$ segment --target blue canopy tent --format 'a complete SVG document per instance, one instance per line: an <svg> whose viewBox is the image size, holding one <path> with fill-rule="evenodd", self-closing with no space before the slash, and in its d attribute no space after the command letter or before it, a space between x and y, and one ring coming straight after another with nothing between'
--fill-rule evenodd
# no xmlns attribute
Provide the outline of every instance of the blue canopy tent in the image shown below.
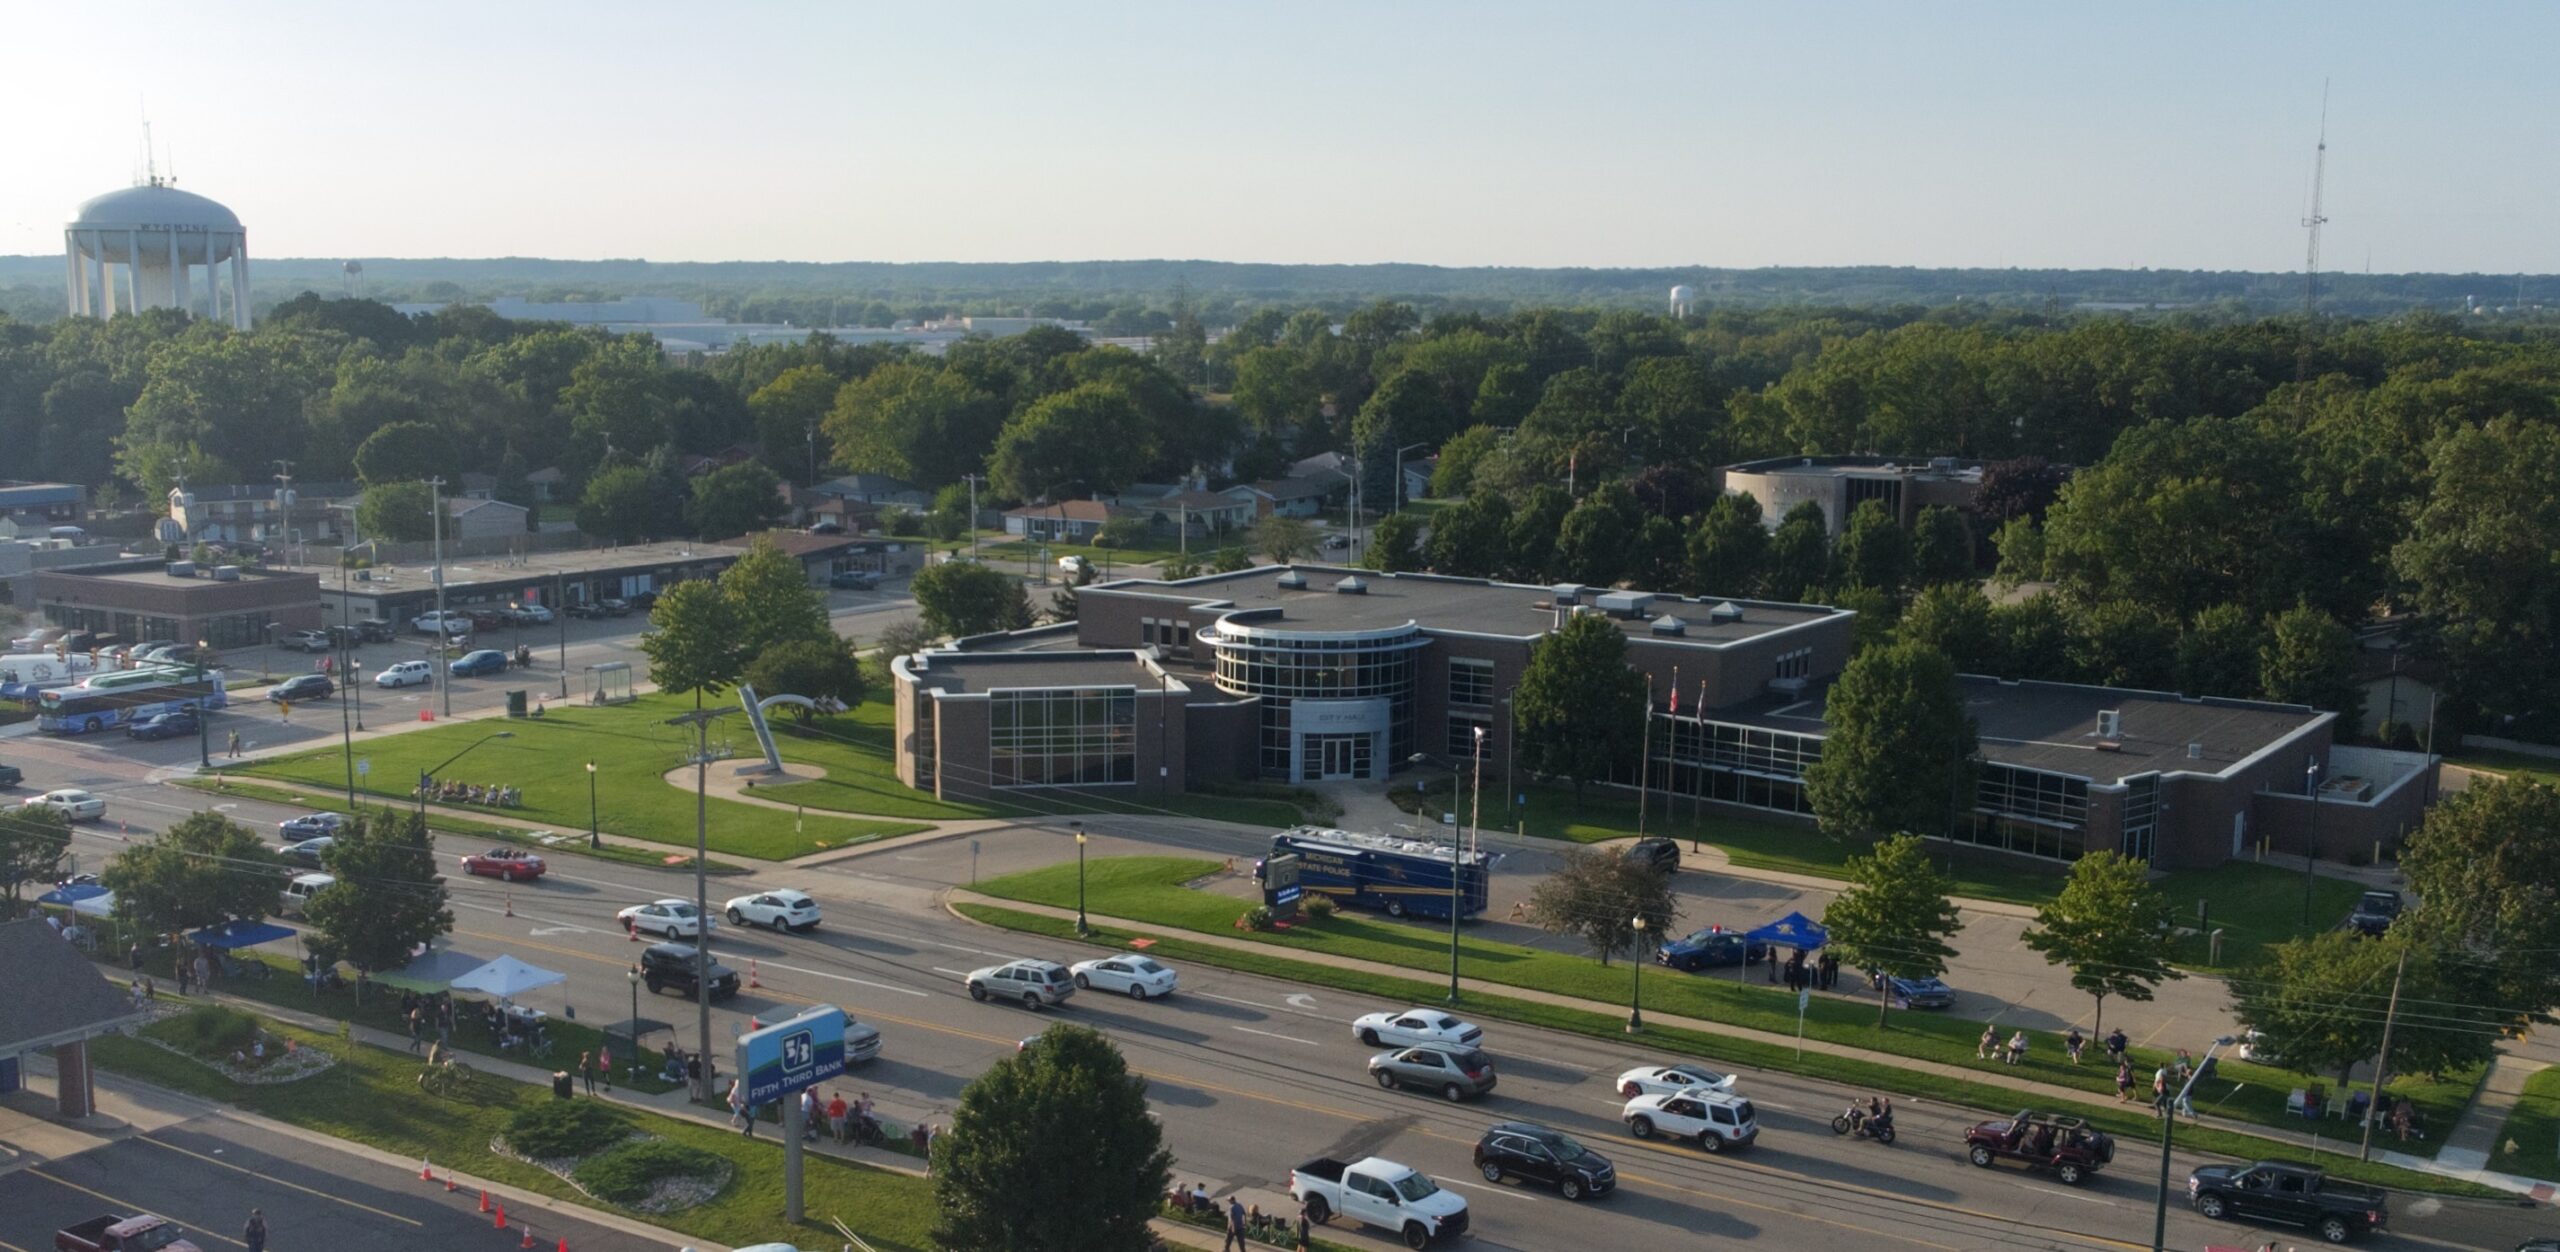
<svg viewBox="0 0 2560 1252"><path fill-rule="evenodd" d="M54 888L37 897L37 904L69 908L76 912L102 916L112 909L113 894L102 886L93 883ZM98 901L85 908L81 906L90 901Z"/></svg>
<svg viewBox="0 0 2560 1252"><path fill-rule="evenodd" d="M1798 912L1792 912L1777 920L1747 932L1747 940L1777 946L1786 946L1805 951L1817 949L1827 944L1827 932L1822 926Z"/></svg>
<svg viewBox="0 0 2560 1252"><path fill-rule="evenodd" d="M190 937L196 945L227 951L293 937L298 933L290 928L254 919L238 919L216 927L209 927L192 933Z"/></svg>

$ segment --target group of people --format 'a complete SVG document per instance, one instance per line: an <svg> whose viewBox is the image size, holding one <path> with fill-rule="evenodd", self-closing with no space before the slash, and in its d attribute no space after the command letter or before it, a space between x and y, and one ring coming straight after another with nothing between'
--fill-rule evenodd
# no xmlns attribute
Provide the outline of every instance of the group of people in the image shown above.
<svg viewBox="0 0 2560 1252"><path fill-rule="evenodd" d="M1837 983L1839 959L1828 951L1809 963L1805 950L1797 949L1783 965L1777 961L1773 950L1769 958L1771 982L1781 981L1791 990L1832 990Z"/></svg>
<svg viewBox="0 0 2560 1252"><path fill-rule="evenodd" d="M1220 1221L1224 1236L1220 1252L1232 1248L1240 1252L1248 1247L1248 1240L1285 1244L1294 1234L1294 1247L1301 1252L1311 1249L1312 1218L1303 1205L1294 1220L1278 1213L1264 1213L1258 1205L1248 1206L1231 1195L1223 1213L1202 1183L1184 1184L1177 1182L1167 1194L1166 1205L1179 1215L1202 1217Z"/></svg>
<svg viewBox="0 0 2560 1252"><path fill-rule="evenodd" d="M426 798L445 803L467 803L503 808L512 808L521 806L521 792L517 788L501 785L477 785L454 780L440 780L429 777L418 789Z"/></svg>
<svg viewBox="0 0 2560 1252"><path fill-rule="evenodd" d="M425 994L403 989L400 1012L408 1030L410 1052L417 1053L428 1035L432 1034L438 1044L449 1044L456 1020L455 1002L449 991Z"/></svg>
<svg viewBox="0 0 2560 1252"><path fill-rule="evenodd" d="M690 1090L701 1084L701 1065L698 1055L686 1053L671 1039L662 1047L659 1075L661 1080L670 1083L685 1083Z"/></svg>
<svg viewBox="0 0 2560 1252"><path fill-rule="evenodd" d="M2023 1065L2029 1049L2029 1040L2023 1029L2014 1031L2004 1045L1999 1039L1996 1025L1987 1022L1977 1044L1977 1059L1999 1059L2008 1065ZM2077 1053L2070 1037L2065 1040L2065 1048L2076 1059ZM2076 1037L2076 1028L2072 1037Z"/></svg>

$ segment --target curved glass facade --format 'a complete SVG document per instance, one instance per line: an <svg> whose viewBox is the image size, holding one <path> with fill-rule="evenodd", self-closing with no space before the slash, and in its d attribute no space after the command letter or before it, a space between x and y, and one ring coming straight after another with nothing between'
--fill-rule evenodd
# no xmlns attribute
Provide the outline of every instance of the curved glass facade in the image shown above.
<svg viewBox="0 0 2560 1252"><path fill-rule="evenodd" d="M1214 684L1225 694L1260 697L1259 767L1263 776L1298 781L1334 778L1379 778L1415 752L1416 658L1427 641L1414 623L1379 631L1314 633L1281 631L1223 620L1198 632L1197 640L1215 653Z"/></svg>

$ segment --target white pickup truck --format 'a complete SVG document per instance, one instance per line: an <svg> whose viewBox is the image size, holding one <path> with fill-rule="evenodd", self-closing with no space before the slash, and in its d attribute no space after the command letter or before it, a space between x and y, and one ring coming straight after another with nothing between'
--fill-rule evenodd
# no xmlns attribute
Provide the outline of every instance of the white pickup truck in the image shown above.
<svg viewBox="0 0 2560 1252"><path fill-rule="evenodd" d="M1436 1239L1464 1235L1470 1222L1466 1200L1440 1188L1428 1177L1404 1165L1374 1157L1348 1164L1333 1158L1320 1157L1302 1163L1291 1171L1290 1192L1306 1209L1311 1220L1321 1225L1337 1213L1362 1223L1398 1232L1408 1248L1423 1249Z"/></svg>

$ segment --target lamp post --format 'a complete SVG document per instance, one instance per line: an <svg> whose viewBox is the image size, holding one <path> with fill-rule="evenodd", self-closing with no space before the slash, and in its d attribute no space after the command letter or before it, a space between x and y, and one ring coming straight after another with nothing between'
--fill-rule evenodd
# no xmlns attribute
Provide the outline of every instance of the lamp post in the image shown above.
<svg viewBox="0 0 2560 1252"><path fill-rule="evenodd" d="M435 774L487 742L496 739L511 739L515 734L511 731L498 731L480 738L437 765L421 772L417 792L415 809L418 816L423 820L428 784Z"/></svg>
<svg viewBox="0 0 2560 1252"><path fill-rule="evenodd" d="M1078 858L1078 902L1076 932L1079 937L1089 937L1090 933L1086 910L1086 857L1087 835L1083 830L1081 820L1072 821Z"/></svg>
<svg viewBox="0 0 2560 1252"><path fill-rule="evenodd" d="M2317 846L2320 762L2315 758L2306 765L2306 795L2311 805L2305 853L2305 872L2302 917L2302 930L2308 934L2312 925L2312 910Z"/></svg>
<svg viewBox="0 0 2560 1252"><path fill-rule="evenodd" d="M2216 1052L2234 1042L2234 1036L2224 1035L2215 1040L2163 1114L2163 1127L2160 1164L2160 1186L2155 1211L2155 1225L2151 1244L2152 1252L2165 1252L2165 1221L2169 1195L2171 1164L2171 1149L2177 1108L2189 1104L2189 1095L2195 1083L2212 1062Z"/></svg>
<svg viewBox="0 0 2560 1252"><path fill-rule="evenodd" d="M635 1079L642 1069L639 1036L640 1025L637 1010L637 992L640 979L638 967L634 965L627 969L626 976L630 989L631 1013L628 1028L632 1066L632 1074Z"/></svg>
<svg viewBox="0 0 2560 1252"><path fill-rule="evenodd" d="M198 694L196 708L199 730L200 768L210 769L209 742L209 702L210 690ZM200 638L196 643L193 655L196 681L200 687L206 683L206 672L204 660L210 644Z"/></svg>
<svg viewBox="0 0 2560 1252"><path fill-rule="evenodd" d="M1630 1014L1625 1028L1628 1033L1637 1033L1643 1030L1641 1014L1641 972L1645 962L1643 951L1646 921L1640 914L1632 918L1635 940L1630 956L1630 963L1633 973L1633 984Z"/></svg>
<svg viewBox="0 0 2560 1252"><path fill-rule="evenodd" d="M591 760L584 763L584 767L590 782L590 849L600 849L600 837L597 817L596 782L597 767L595 762Z"/></svg>
<svg viewBox="0 0 2560 1252"><path fill-rule="evenodd" d="M342 728L342 751L346 774L347 800L350 813L355 811L355 783L349 707L353 677L345 665L341 664L338 673ZM341 659L345 653L345 637L342 633L339 637Z"/></svg>

